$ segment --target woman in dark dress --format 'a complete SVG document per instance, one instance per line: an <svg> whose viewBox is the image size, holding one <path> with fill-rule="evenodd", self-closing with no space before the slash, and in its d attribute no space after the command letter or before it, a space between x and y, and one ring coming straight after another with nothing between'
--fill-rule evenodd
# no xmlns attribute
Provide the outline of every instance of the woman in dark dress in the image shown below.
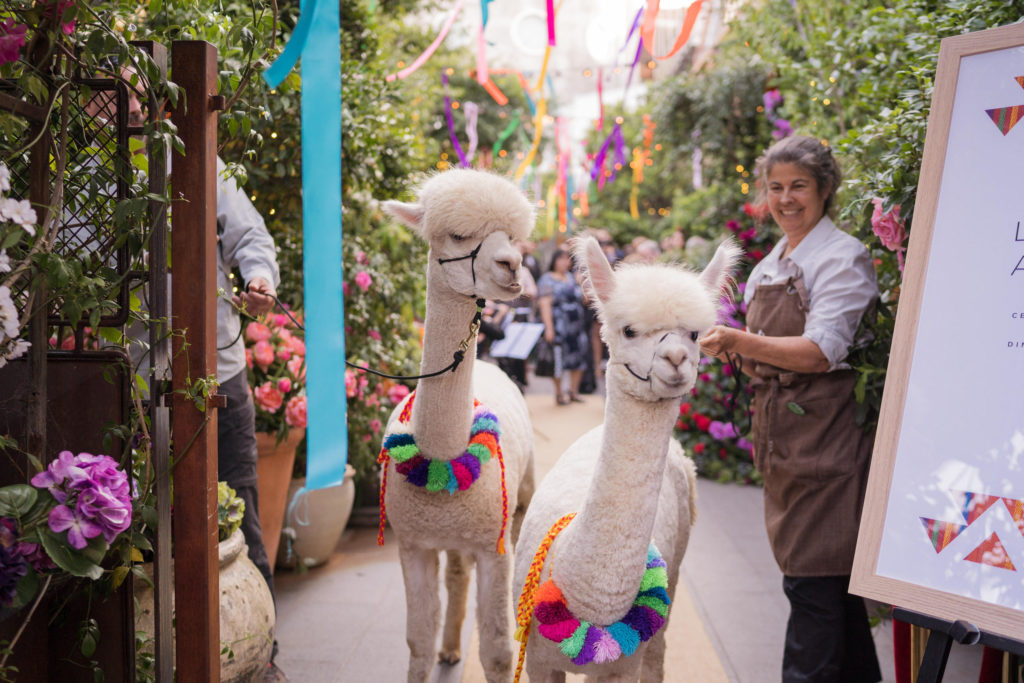
<svg viewBox="0 0 1024 683"><path fill-rule="evenodd" d="M554 377L556 402L561 406L573 401L581 402L578 393L587 354L590 350L584 324L583 292L571 270L571 258L568 251L558 248L552 256L549 269L538 281L538 306L542 321L545 326L544 339L557 347L561 362ZM563 391L562 377L560 370L568 370L570 385L568 395Z"/></svg>

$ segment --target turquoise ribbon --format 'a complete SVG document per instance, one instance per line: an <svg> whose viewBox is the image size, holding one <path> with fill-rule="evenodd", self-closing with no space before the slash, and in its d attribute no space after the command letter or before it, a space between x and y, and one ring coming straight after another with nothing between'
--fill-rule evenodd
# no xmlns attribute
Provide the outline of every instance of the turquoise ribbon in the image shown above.
<svg viewBox="0 0 1024 683"><path fill-rule="evenodd" d="M339 484L344 480L348 442L344 372L345 351L342 252L341 151L341 86L339 5L331 0L302 0L299 21L284 51L262 75L272 89L287 76L301 54L301 103L303 190L304 286L307 363L307 490L315 490Z"/></svg>

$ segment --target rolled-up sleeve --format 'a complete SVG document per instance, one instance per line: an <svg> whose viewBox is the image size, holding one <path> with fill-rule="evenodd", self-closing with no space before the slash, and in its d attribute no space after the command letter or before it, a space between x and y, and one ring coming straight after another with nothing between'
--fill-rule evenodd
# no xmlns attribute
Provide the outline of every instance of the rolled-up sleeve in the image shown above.
<svg viewBox="0 0 1024 683"><path fill-rule="evenodd" d="M845 360L853 343L862 317L879 295L876 275L869 251L862 243L850 241L833 251L816 268L817 273L814 282L809 284L809 311L806 318L803 336L818 345L830 364L830 368L834 369Z"/></svg>

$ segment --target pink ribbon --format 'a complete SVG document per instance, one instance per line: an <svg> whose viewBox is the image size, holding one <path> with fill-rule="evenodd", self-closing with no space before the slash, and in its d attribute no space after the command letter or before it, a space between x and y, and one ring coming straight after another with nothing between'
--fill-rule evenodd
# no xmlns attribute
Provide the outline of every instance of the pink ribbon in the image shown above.
<svg viewBox="0 0 1024 683"><path fill-rule="evenodd" d="M548 42L549 46L556 46L555 27L555 15L554 0L546 0L547 14L547 20Z"/></svg>
<svg viewBox="0 0 1024 683"><path fill-rule="evenodd" d="M456 4L451 14L442 28L438 35L428 48L407 67L397 72L386 76L386 81L390 82L396 79L404 79L423 65L433 54L443 41L446 36L453 25L458 15L462 8L463 0L457 0Z"/></svg>
<svg viewBox="0 0 1024 683"><path fill-rule="evenodd" d="M463 107L465 112L466 120L466 128L468 140L468 149L465 155L470 163L474 156L478 146L478 136L477 127L479 107L475 102L466 102Z"/></svg>

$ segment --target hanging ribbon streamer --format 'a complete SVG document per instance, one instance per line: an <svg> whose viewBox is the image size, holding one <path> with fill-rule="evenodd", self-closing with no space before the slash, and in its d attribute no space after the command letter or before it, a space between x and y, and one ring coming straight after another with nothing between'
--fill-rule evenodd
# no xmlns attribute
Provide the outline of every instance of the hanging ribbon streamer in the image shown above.
<svg viewBox="0 0 1024 683"><path fill-rule="evenodd" d="M546 233L547 237L553 236L555 232L555 224L557 197L556 185L551 185L548 190L546 199L547 207L547 220Z"/></svg>
<svg viewBox="0 0 1024 683"><path fill-rule="evenodd" d="M478 33L477 58L477 63L476 76L478 84L485 85L489 80L489 75L486 54L486 42L484 36L484 26L482 23Z"/></svg>
<svg viewBox="0 0 1024 683"><path fill-rule="evenodd" d="M558 172L556 186L560 202L559 232L566 232L568 228L568 213L567 172L569 153L568 143L567 122L565 117L559 116L556 120L556 148L558 152Z"/></svg>
<svg viewBox="0 0 1024 683"><path fill-rule="evenodd" d="M547 18L548 46L556 46L555 23L555 13L554 0L546 0Z"/></svg>
<svg viewBox="0 0 1024 683"><path fill-rule="evenodd" d="M573 232L572 227L572 223L575 219L573 212L573 197L575 193L574 184L574 178L572 173L567 173L567 187L566 191L567 213L569 222L569 230L570 234Z"/></svg>
<svg viewBox="0 0 1024 683"><path fill-rule="evenodd" d="M306 317L307 409L307 472L306 489L313 490L341 484L345 473L348 437L344 383L336 380L344 375L345 348L342 255L341 147L341 89L339 4L330 0L302 0L300 8L300 18L284 51L262 75L270 88L276 88L291 70L301 54L301 82L315 86L301 89L303 196L304 284Z"/></svg>
<svg viewBox="0 0 1024 683"><path fill-rule="evenodd" d="M599 117L596 126L597 129L603 131L604 127L604 112L605 112L603 100L603 70L599 68L597 76L597 89L599 108Z"/></svg>
<svg viewBox="0 0 1024 683"><path fill-rule="evenodd" d="M636 52L632 63L630 67L630 71L623 92L623 101L625 101L627 93L636 69L641 57L643 49L643 44L641 40L638 44Z"/></svg>
<svg viewBox="0 0 1024 683"><path fill-rule="evenodd" d="M403 79L418 69L430 58L446 37L462 8L463 0L457 0L456 4L451 14L442 28L438 35L428 48L407 67L395 73L386 76L386 81L390 82L396 79Z"/></svg>
<svg viewBox="0 0 1024 683"><path fill-rule="evenodd" d="M621 54L628 46L629 43L640 24L640 19L644 12L644 8L640 8L635 16L630 29L624 42L616 55L615 62L618 63L618 58Z"/></svg>
<svg viewBox="0 0 1024 683"><path fill-rule="evenodd" d="M479 106L473 102L465 102L464 108L466 119L466 126L468 142L468 149L465 155L470 163L476 152L478 145L478 137L477 126L479 110Z"/></svg>
<svg viewBox="0 0 1024 683"><path fill-rule="evenodd" d="M521 87L522 89L532 116L536 115L537 108L533 100L530 95L530 87L521 71L516 72Z"/></svg>
<svg viewBox="0 0 1024 683"><path fill-rule="evenodd" d="M650 149L656 124L648 114L643 114L644 125L643 138L643 145L634 149L634 158L631 164L633 171L633 185L630 198L630 213L634 219L639 218L638 204L639 186L643 181L644 169L651 154Z"/></svg>
<svg viewBox="0 0 1024 683"><path fill-rule="evenodd" d="M442 70L442 80L445 93L445 112L449 136L462 167L469 167L470 165L462 148L458 140L454 125L452 110L452 104L450 95L448 91L449 85L449 80L446 72Z"/></svg>
<svg viewBox="0 0 1024 683"><path fill-rule="evenodd" d="M625 146L620 124L615 124L613 130L605 140L599 152L595 157L591 173L591 180L598 180L598 189L603 188L605 180L611 181L615 179L617 170L614 166L626 163ZM608 174L603 169L611 142L615 142L615 159Z"/></svg>
<svg viewBox="0 0 1024 683"><path fill-rule="evenodd" d="M695 0L687 9L681 29L672 48L667 54L660 56L656 55L654 49L654 38L655 24L659 10L660 0L648 0L641 31L641 38L648 51L655 59L664 60L673 56L688 40L701 9L703 0Z"/></svg>
<svg viewBox="0 0 1024 683"><path fill-rule="evenodd" d="M581 215L585 217L589 215L589 187L586 191L580 192L579 196L579 200Z"/></svg>
<svg viewBox="0 0 1024 683"><path fill-rule="evenodd" d="M519 125L520 112L516 111L513 119L499 135L492 147L492 155L497 156L500 154L503 144L513 133Z"/></svg>
<svg viewBox="0 0 1024 683"><path fill-rule="evenodd" d="M535 135L530 149L523 161L515 173L514 177L517 182L521 179L526 170L533 162L543 134L543 125L546 112L546 100L542 98L537 104L536 115L534 118L535 124Z"/></svg>
<svg viewBox="0 0 1024 683"><path fill-rule="evenodd" d="M488 11L488 5L495 0L481 0L481 6L482 26L486 27L489 18Z"/></svg>

